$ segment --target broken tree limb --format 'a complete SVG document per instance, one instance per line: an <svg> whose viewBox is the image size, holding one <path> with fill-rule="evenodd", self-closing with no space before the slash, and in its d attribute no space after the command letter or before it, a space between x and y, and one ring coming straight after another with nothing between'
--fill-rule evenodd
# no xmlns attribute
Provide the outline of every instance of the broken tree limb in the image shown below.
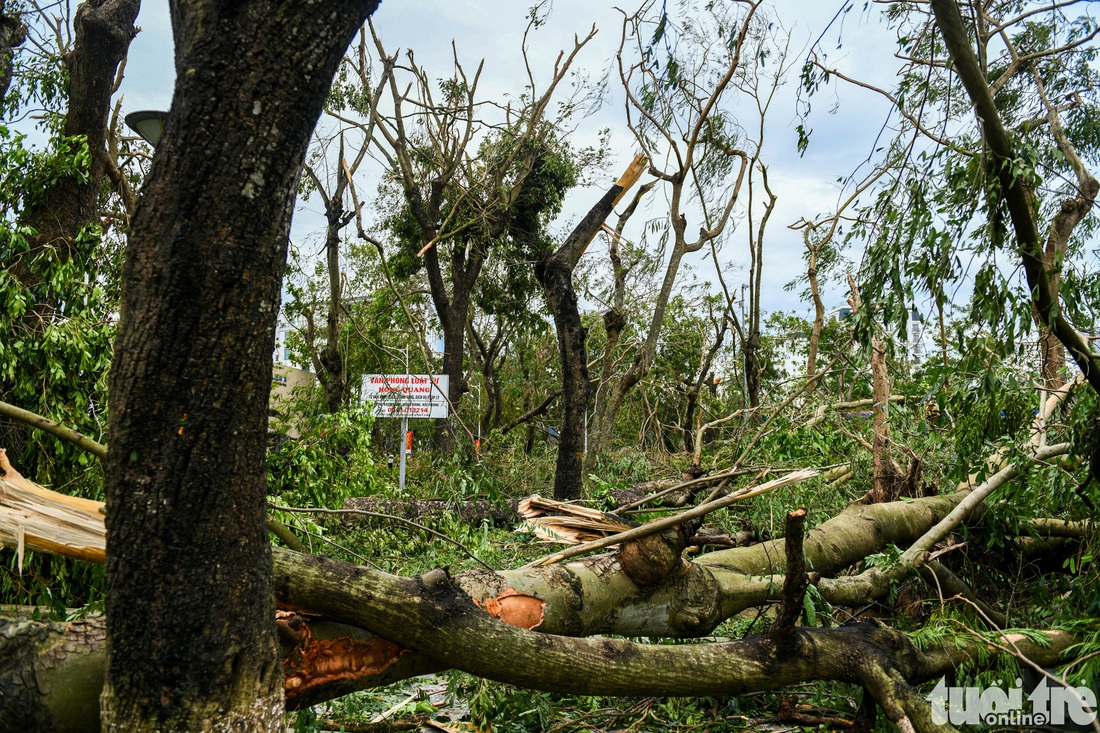
<svg viewBox="0 0 1100 733"><path fill-rule="evenodd" d="M268 503L268 508L289 513L336 516L356 515L388 520L408 525L413 528L427 533L456 546L469 557L488 570L493 569L463 545L444 534L422 524L395 515L356 509L297 508L280 506Z"/></svg>
<svg viewBox="0 0 1100 733"><path fill-rule="evenodd" d="M678 479L661 479L636 485L632 490L650 492L642 498L618 505L617 511L624 512L634 509L667 496L673 493L724 481L735 476L754 474L760 472L763 468L755 466L720 471L704 476L688 480ZM774 472L781 472L786 469L778 469ZM801 469L789 469L792 471Z"/></svg>
<svg viewBox="0 0 1100 733"><path fill-rule="evenodd" d="M828 412L836 412L864 407L865 408L872 407L876 401L872 398L858 400L819 405L815 410L813 416L798 427L803 429L816 426L824 422ZM907 398L903 395L892 395L888 398L890 402L904 403Z"/></svg>
<svg viewBox="0 0 1100 733"><path fill-rule="evenodd" d="M60 439L67 441L102 460L106 460L108 447L68 427L30 411L15 406L0 400L0 416L8 417L44 431ZM286 544L290 549L301 552L309 551L293 534L289 528L269 515L267 519L267 529ZM0 464L0 469L12 470L5 456L4 460L6 467Z"/></svg>
<svg viewBox="0 0 1100 733"><path fill-rule="evenodd" d="M516 498L501 502L479 499L468 501L455 501L440 499L385 499L373 497L350 497L344 500L342 508L348 510L358 510L392 515L415 521L423 521L447 517L460 520L476 526L485 521L502 528L511 528L524 519L516 512L521 499ZM349 514L347 520L352 521L355 515Z"/></svg>
<svg viewBox="0 0 1100 733"><path fill-rule="evenodd" d="M1042 537L1081 539L1098 531L1097 523L1090 521L1075 521L1047 518L1035 518L1024 522L1013 530L1013 534L1022 534L1031 533Z"/></svg>
<svg viewBox="0 0 1100 733"><path fill-rule="evenodd" d="M782 569L786 561L782 541L710 554L654 587L641 589L620 572L612 555L543 568L495 573L475 570L450 579L439 571L417 578L399 578L365 568L278 550L274 556L280 602L305 610L322 611L332 619L374 632L420 654L407 654L381 672L355 679L342 679L312 690L313 699L327 699L326 690L348 691L394 681L398 666L416 661L421 669L453 664L451 656L440 656L430 641L414 646L407 635L392 635L373 620L381 602L395 620L405 601L418 605L417 594L428 594L428 607L419 606L433 620L430 630L417 631L426 640L451 634L447 613L467 614L451 601L465 597L490 612L513 602L538 606L539 640L557 632L576 636L606 633L653 636L705 634L730 614L775 597L775 584L784 578L765 575ZM908 543L968 495L966 489L955 496L853 507L811 531L803 545L806 557L819 572L831 573L888 544ZM846 639L834 644L814 630L797 629L790 650L799 661L786 671L792 674L833 674L832 668L804 658L806 654L870 654L878 660L875 643ZM580 685L599 690L627 689L628 669L636 676L649 674L651 658L635 659L635 645L608 647L598 640L580 647L585 658L605 651L624 665L616 674L620 687L609 686L596 674L586 674ZM766 652L760 645L722 648L696 658L673 653L665 661L680 664L677 685L661 695L697 684L686 668L715 659L714 653ZM952 643L949 648L927 650L920 669L950 669L946 665L972 659L981 649L957 650ZM702 682L683 694L711 694L718 689L741 689L756 664L750 658L748 671L727 670L723 688L713 681ZM558 672L528 683L557 689ZM326 576L319 587L302 578L311 567ZM641 684L625 694L645 694L654 687ZM404 624L419 623L425 618L414 610ZM523 653L524 645L508 647L511 653ZM330 597L317 596L322 586L329 589ZM567 657L574 648L566 644L561 654ZM481 675L483 668L460 667ZM771 689L784 683L779 679L771 681ZM330 576L323 568L340 568ZM850 680L867 686L867 679ZM446 654L471 653L453 649ZM900 648L888 642L893 654ZM481 642L496 644L496 637ZM469 632L477 637L477 625Z"/></svg>
<svg viewBox="0 0 1100 733"><path fill-rule="evenodd" d="M543 630L574 635L610 634L684 637L706 635L724 620L744 610L776 599L786 562L783 540L703 554L651 588L638 585L623 571L615 555L601 555L545 567L513 569L499 572L471 571L457 576L464 590L477 600L496 597L508 589L545 601ZM808 532L803 545L807 562L825 579L889 545L907 546L925 534L967 497L973 484L963 484L959 493L875 505L854 505ZM823 579L817 586L825 600L840 606L852 593L842 584L835 588ZM885 593L888 588L868 583L865 593Z"/></svg>
<svg viewBox="0 0 1100 733"><path fill-rule="evenodd" d="M0 479L0 545L14 547L18 554L18 564L21 569L23 556L26 549L64 555L88 562L103 563L106 557L106 536L102 503L49 491L27 480L11 467L4 450L0 448L0 467L4 474Z"/></svg>
<svg viewBox="0 0 1100 733"><path fill-rule="evenodd" d="M550 565L583 554L647 536L703 516L717 510L767 492L779 487L798 483L818 475L818 471L814 469L804 469L755 487L741 490L723 498L702 504L673 516L651 521L639 527L621 533L563 550L532 562L524 567L536 567Z"/></svg>
<svg viewBox="0 0 1100 733"><path fill-rule="evenodd" d="M941 601L956 596L967 600L976 606L1000 628L1007 626L1007 616L993 608L978 598L971 588L947 568L937 561L931 560L919 568L920 574L929 585L937 588Z"/></svg>
<svg viewBox="0 0 1100 733"><path fill-rule="evenodd" d="M806 571L805 557L802 546L807 512L805 506L797 510L788 512L785 525L785 548L787 556L787 566L781 604L775 619L767 633L770 638L778 642L790 636L803 611L803 600L810 581Z"/></svg>
<svg viewBox="0 0 1100 733"><path fill-rule="evenodd" d="M278 593L285 595L288 580L300 587L300 599L326 608L329 616L355 615L352 636L369 640L364 624L397 632L381 635L410 650L382 673L391 683L399 673L405 676L453 665L483 676L541 689L582 691L588 694L663 695L731 694L759 689L773 689L804 680L833 679L869 686L863 664L894 670L913 683L942 676L966 661L988 663L990 644L977 638L917 650L903 633L864 624L837 629L793 629L790 647L777 657L774 645L762 636L733 642L680 646L635 644L621 640L567 638L510 627L483 613L439 571L417 578L400 578L373 571L364 577L355 566L278 549L275 562ZM79 664L92 674L103 669L105 656L92 635L82 636L82 655L59 657L36 646L22 657L8 652L33 634L48 639L51 648L79 646L69 639L81 625L0 621L0 675L6 694L0 698L0 718L7 723L42 720L77 698L96 702L99 693L93 678L75 676L69 666ZM1015 639L1020 652L1041 666L1057 663L1062 652L1080 639L1063 631L1040 631ZM99 731L98 714L71 717L72 725L16 726L19 730ZM41 674L26 671L48 669L40 660L53 658L70 683L46 688L54 697L44 695ZM41 717L13 717L10 707L21 695L27 709ZM329 691L350 692L354 685L347 680L331 679ZM313 700L332 699L321 689L313 689ZM341 597L367 599L346 608Z"/></svg>
<svg viewBox="0 0 1100 733"><path fill-rule="evenodd" d="M289 602L373 631L419 653L485 678L505 680L521 686L580 694L619 695L710 695L737 694L759 689L771 689L807 679L832 679L863 683L862 675L850 661L853 654L866 654L866 660L880 660L884 667L903 669L906 679L924 680L948 667L935 665L900 632L861 625L839 629L793 629L788 654L775 656L771 642L761 636L739 641L678 646L637 644L620 639L580 639L526 631L485 616L446 573L437 570L416 578L402 578L315 556L303 556L277 550L275 556L277 594ZM952 642L950 650L937 649L940 661L954 663L970 656ZM694 674L691 670L707 670L705 675Z"/></svg>
<svg viewBox="0 0 1100 733"><path fill-rule="evenodd" d="M32 412L4 402L0 401L0 416L7 417L44 431L60 439L71 443L103 460L106 458L107 451L106 446L80 433L57 422Z"/></svg>
<svg viewBox="0 0 1100 733"><path fill-rule="evenodd" d="M1085 376L1079 372L1075 378L1052 391L1040 390L1040 408L1033 419L1031 428L1030 443L1037 448L1046 445L1049 423L1057 407L1069 397L1074 391L1085 383ZM1041 396L1045 394L1045 398Z"/></svg>
<svg viewBox="0 0 1100 733"><path fill-rule="evenodd" d="M821 579L820 588L842 605L857 606L867 602L880 593L891 582L918 568L925 563L934 546L953 530L992 493L1020 473L1020 469L1015 462L1006 466L974 488L941 520L933 526L911 545L899 558L897 562L886 568L872 567L858 575L834 579ZM1064 443L1037 449L1029 458L1041 460L1068 453L1072 449L1070 444Z"/></svg>
<svg viewBox="0 0 1100 733"><path fill-rule="evenodd" d="M762 438L773 421L799 396L812 385L829 372L844 353L851 342L850 338L839 350L837 355L820 371L813 376L804 381L802 385L784 400L765 420L746 445L732 467L733 471L740 468L758 441ZM706 500L711 501L717 498L717 492L713 490ZM697 448L697 453L702 442L702 429L701 427ZM700 456L696 455L695 464L700 465Z"/></svg>
<svg viewBox="0 0 1100 733"><path fill-rule="evenodd" d="M558 389L550 393L539 405L517 418L513 420L501 429L501 434L505 435L513 429L541 415L546 414L550 405L562 394L562 390Z"/></svg>

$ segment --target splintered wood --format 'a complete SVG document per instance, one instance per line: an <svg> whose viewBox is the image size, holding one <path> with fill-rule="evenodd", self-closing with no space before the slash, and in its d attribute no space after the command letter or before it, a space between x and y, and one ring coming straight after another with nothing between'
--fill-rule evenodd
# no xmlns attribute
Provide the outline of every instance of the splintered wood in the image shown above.
<svg viewBox="0 0 1100 733"><path fill-rule="evenodd" d="M622 532L636 525L623 523L619 518L590 508L545 498L535 495L520 501L516 512L526 520L525 525L540 541L571 545L586 542ZM555 515L547 516L553 511Z"/></svg>
<svg viewBox="0 0 1100 733"><path fill-rule="evenodd" d="M24 553L27 549L62 555L89 562L104 563L106 555L106 535L102 502L63 495L43 488L23 478L11 465L4 450L0 449L0 467L4 474L0 479L0 545L16 548L21 571Z"/></svg>

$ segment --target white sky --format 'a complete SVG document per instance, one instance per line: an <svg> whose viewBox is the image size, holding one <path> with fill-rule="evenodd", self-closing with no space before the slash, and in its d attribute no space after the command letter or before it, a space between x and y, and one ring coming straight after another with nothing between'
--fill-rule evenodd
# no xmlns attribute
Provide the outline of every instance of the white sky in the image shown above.
<svg viewBox="0 0 1100 733"><path fill-rule="evenodd" d="M792 222L829 212L840 198L837 179L849 175L868 155L887 114L887 105L867 91L836 85L813 99L814 112L808 124L814 131L809 151L800 159L796 153L795 106L800 62L806 47L823 33L830 20L845 6L844 0L823 0L811 3L794 0L775 0L772 14L792 35L791 52L798 60L768 120L765 160L778 201L765 240L762 307L767 311L788 310L809 313L809 305L799 301L798 292L784 292L783 285L805 269L801 234L787 229ZM526 81L520 50L529 4L522 0L384 0L373 20L389 51L412 47L418 62L437 78L450 75L452 38L466 69L472 73L480 59L486 59L481 85L485 97L520 93ZM622 16L612 3L598 0L555 0L549 22L531 36L531 65L545 80L559 50L571 47L574 33L583 36L594 23L600 32L580 54L577 65L597 77L611 69L620 38ZM131 46L123 87L125 112L141 109L166 109L170 104L173 78L170 28L166 1L145 0L137 23L143 28ZM830 63L854 75L889 87L895 66L893 34L876 15L861 15L861 5L848 13L825 34L818 48L828 53ZM594 119L582 123L577 135L592 137L603 127L612 127L611 144L615 157L606 180L595 189L573 191L557 229L564 235L577 215L587 209L633 156L635 142L626 128L620 97L616 96ZM747 278L747 227L739 225L723 252L727 282L735 289ZM321 232L325 224L316 201L302 203L295 217L293 236L296 242L307 242ZM699 278L713 281L712 264L695 261ZM826 291L826 306L844 300L839 289ZM742 123L750 129L756 124L751 110L746 108ZM603 249L594 246L585 257L604 257ZM374 187L366 184L359 189L368 193Z"/></svg>

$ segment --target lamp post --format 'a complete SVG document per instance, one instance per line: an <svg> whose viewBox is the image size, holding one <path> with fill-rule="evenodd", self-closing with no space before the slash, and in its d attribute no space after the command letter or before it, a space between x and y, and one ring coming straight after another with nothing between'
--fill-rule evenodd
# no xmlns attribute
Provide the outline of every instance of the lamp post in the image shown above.
<svg viewBox="0 0 1100 733"><path fill-rule="evenodd" d="M164 111L152 110L144 110L130 113L125 116L124 120L127 126L155 148L163 134L168 113Z"/></svg>

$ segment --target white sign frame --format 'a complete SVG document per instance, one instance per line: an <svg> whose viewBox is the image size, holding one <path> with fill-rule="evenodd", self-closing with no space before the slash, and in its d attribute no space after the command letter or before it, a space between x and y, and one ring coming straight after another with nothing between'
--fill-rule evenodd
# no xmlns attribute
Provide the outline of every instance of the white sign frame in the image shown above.
<svg viewBox="0 0 1100 733"><path fill-rule="evenodd" d="M437 375L399 374L394 375L370 374L362 376L362 398L372 403L372 413L374 417L389 418L430 419L445 418L449 416L449 404L446 398L449 387L449 375Z"/></svg>

